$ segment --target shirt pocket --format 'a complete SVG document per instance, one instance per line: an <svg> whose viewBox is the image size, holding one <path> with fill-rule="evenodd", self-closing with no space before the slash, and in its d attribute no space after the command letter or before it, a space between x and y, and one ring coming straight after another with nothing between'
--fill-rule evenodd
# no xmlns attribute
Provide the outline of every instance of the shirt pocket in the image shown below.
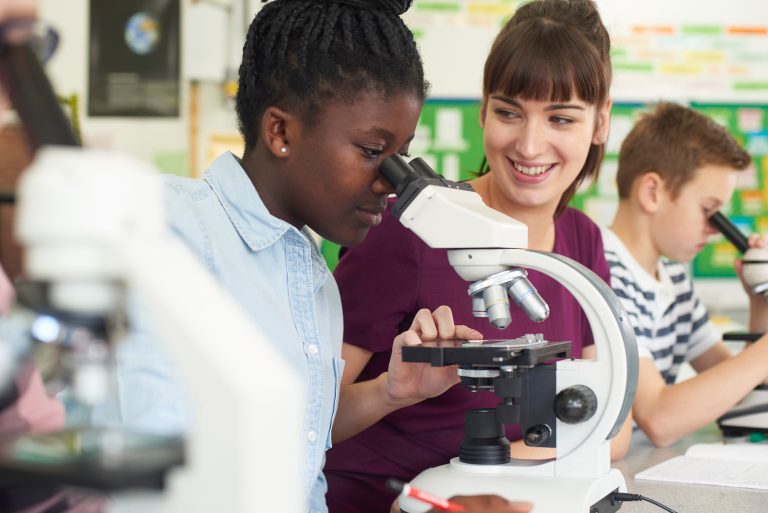
<svg viewBox="0 0 768 513"><path fill-rule="evenodd" d="M340 394L340 383L345 366L345 361L340 357L334 356L332 362L333 366L332 387L333 385L332 410L330 420L330 429L329 427L326 443L326 451L332 447L332 434L333 424L337 413Z"/></svg>

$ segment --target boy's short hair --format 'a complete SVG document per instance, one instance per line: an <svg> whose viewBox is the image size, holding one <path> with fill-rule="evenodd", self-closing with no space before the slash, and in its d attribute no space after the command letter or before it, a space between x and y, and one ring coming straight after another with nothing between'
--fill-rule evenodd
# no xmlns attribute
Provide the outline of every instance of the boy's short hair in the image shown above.
<svg viewBox="0 0 768 513"><path fill-rule="evenodd" d="M675 198L683 186L693 178L697 170L706 165L720 165L742 170L749 166L751 158L727 130L708 117L690 108L670 102L661 102L653 111L643 114L622 143L616 180L620 199L628 198L635 180L647 172L656 172L663 178L671 195Z"/></svg>

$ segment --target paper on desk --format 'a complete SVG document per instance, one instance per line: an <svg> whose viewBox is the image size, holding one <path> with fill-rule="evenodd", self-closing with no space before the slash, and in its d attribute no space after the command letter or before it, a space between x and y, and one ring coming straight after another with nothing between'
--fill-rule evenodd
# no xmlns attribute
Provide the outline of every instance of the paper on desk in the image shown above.
<svg viewBox="0 0 768 513"><path fill-rule="evenodd" d="M636 474L635 479L667 482L761 489L768 489L768 445L756 444L719 444L697 444L689 448L684 456L676 457Z"/></svg>

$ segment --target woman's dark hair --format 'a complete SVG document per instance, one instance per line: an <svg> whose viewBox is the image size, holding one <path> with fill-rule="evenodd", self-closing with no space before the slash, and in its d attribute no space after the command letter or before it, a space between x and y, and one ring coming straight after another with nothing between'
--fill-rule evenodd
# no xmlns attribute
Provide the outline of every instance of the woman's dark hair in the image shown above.
<svg viewBox="0 0 768 513"><path fill-rule="evenodd" d="M399 16L411 6L411 0L275 0L264 5L251 24L245 41L239 73L239 85L235 104L240 130L245 140L246 151L253 148L259 136L260 118L267 107L274 105L298 110L304 122L312 125L328 101L353 102L364 92L375 92L387 96L403 92L415 94L424 101L428 87L424 79L422 63L412 34Z"/></svg>
<svg viewBox="0 0 768 513"><path fill-rule="evenodd" d="M526 100L562 102L575 96L592 105L602 106L608 98L612 74L610 58L610 40L593 0L538 0L521 6L498 34L484 67L483 94L485 100L492 94L501 94L509 98L519 97ZM563 194L555 212L556 217L564 210L581 183L589 179L596 180L605 151L605 144L592 144L585 163L577 178ZM489 172L487 160L483 159L480 174Z"/></svg>

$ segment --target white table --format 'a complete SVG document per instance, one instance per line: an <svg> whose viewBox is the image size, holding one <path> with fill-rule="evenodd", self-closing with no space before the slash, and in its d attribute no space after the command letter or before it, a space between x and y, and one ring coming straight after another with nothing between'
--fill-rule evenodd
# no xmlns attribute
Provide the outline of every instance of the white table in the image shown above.
<svg viewBox="0 0 768 513"><path fill-rule="evenodd" d="M739 488L655 482L655 481L633 480L636 473L676 456L683 454L688 447L696 443L710 443L720 441L722 438L716 426L713 424L685 438L669 448L656 448L639 430L634 433L628 456L624 460L614 463L614 467L622 471L626 479L628 492L646 496L664 504L679 513L768 513L768 491L754 490ZM642 502L625 502L619 513L664 513L663 509L644 501Z"/></svg>

